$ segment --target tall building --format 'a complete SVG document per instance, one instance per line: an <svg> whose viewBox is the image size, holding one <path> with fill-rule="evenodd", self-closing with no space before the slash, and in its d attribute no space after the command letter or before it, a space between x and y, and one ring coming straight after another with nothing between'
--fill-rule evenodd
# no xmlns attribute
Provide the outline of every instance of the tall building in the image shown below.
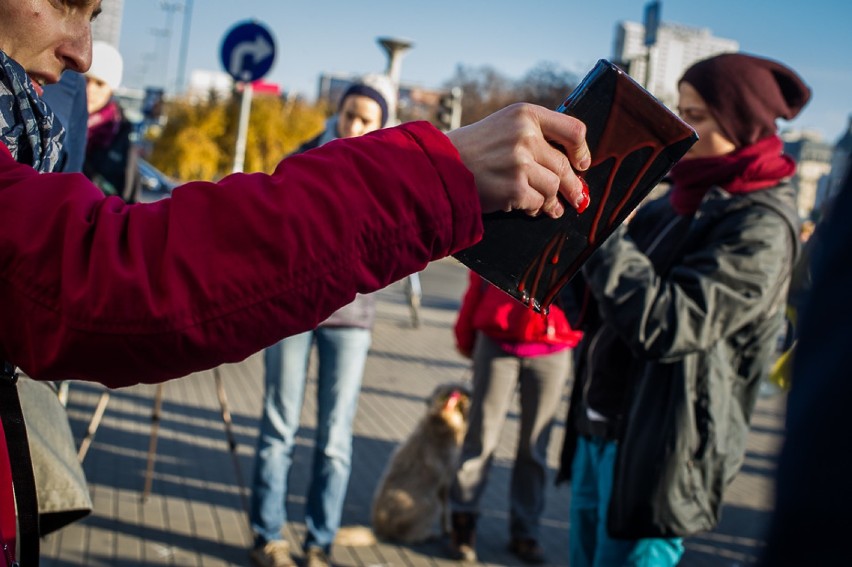
<svg viewBox="0 0 852 567"><path fill-rule="evenodd" d="M94 21L92 27L93 40L99 40L104 41L118 48L119 46L124 0L111 0L102 3L102 13Z"/></svg>
<svg viewBox="0 0 852 567"><path fill-rule="evenodd" d="M649 49L644 45L645 25L636 22L622 21L616 25L613 53L614 60L625 67L630 75L666 105L673 108L676 104L678 96L677 83L683 72L696 61L721 53L739 51L739 43L733 40L714 37L709 29L670 23L660 23L657 33L656 43Z"/></svg>
<svg viewBox="0 0 852 567"><path fill-rule="evenodd" d="M817 205L818 190L821 180L832 171L832 145L824 141L818 133L806 132L782 132L781 136L784 143L784 153L791 156L796 162L797 170L791 181L796 192L797 207L800 218L809 218Z"/></svg>

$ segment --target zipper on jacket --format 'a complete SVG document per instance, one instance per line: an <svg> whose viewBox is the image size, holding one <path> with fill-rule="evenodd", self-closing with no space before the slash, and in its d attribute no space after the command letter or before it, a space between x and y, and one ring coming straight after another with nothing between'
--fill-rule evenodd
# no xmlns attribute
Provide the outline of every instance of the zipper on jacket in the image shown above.
<svg viewBox="0 0 852 567"><path fill-rule="evenodd" d="M6 560L6 564L10 567L20 567L20 564L16 561L14 559L8 545L4 543L3 546L3 552Z"/></svg>

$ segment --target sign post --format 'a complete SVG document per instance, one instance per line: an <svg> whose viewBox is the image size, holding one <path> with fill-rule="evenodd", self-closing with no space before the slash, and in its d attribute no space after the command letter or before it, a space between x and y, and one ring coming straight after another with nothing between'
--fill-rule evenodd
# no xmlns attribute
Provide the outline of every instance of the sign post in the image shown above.
<svg viewBox="0 0 852 567"><path fill-rule="evenodd" d="M660 22L660 12L661 8L659 0L653 0L645 5L644 16L644 26L645 30L644 39L644 44L646 48L646 54L645 77L643 82L643 86L650 91L650 83L652 78L651 71L651 51L657 40L657 35Z"/></svg>
<svg viewBox="0 0 852 567"><path fill-rule="evenodd" d="M223 40L220 54L222 64L225 70L234 80L243 84L238 131L235 149L233 172L243 172L246 141L253 90L252 82L260 79L268 73L272 66L275 56L275 41L268 29L255 21L249 21L237 25L228 32Z"/></svg>

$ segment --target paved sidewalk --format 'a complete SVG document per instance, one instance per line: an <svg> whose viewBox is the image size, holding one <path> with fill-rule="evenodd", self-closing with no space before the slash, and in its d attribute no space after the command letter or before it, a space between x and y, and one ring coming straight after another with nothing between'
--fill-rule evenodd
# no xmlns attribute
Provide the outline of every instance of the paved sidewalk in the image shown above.
<svg viewBox="0 0 852 567"><path fill-rule="evenodd" d="M258 354L243 362L173 381L165 385L151 495L141 502L152 424L151 416L156 386L143 385L114 391L84 464L95 508L93 515L43 540L44 566L249 565L247 551L251 543L237 469L228 444L216 392L215 371L220 373L231 412L239 472L246 484L251 477L262 393L262 359ZM352 476L343 514L344 525L368 525L372 492L393 448L409 433L425 409L423 401L437 383L467 379L467 363L454 351L451 330L466 277L464 269L451 259L431 264L422 275L425 296L421 328L412 328L399 283L380 293L379 311L356 419ZM722 523L715 532L689 539L683 565L717 567L754 564L762 545L771 505L772 482L783 423L783 398L759 400L744 468L729 491ZM507 493L517 429L517 414L510 413L484 498L478 545L480 559L487 565L519 565L505 549L507 534ZM297 550L304 532L303 513L315 420L315 378L310 376L291 478L286 535ZM412 547L382 544L360 548L334 547L332 560L339 566L394 566L451 565L440 542ZM550 485L542 529L542 544L553 565L567 565L568 487ZM80 441L103 388L98 385L73 383L68 406L73 431ZM558 459L569 385L548 452L552 479Z"/></svg>

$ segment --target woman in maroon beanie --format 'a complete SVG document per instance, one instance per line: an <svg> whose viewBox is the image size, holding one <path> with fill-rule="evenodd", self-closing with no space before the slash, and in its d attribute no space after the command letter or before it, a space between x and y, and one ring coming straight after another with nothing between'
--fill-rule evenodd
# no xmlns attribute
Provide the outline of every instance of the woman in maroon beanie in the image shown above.
<svg viewBox="0 0 852 567"><path fill-rule="evenodd" d="M571 566L675 565L683 555L682 537L713 528L718 523L724 490L742 465L749 422L759 386L772 358L793 261L797 253L797 216L793 189L787 181L796 169L792 159L783 154L775 119L793 119L809 99L810 90L792 70L774 61L739 53L719 55L692 65L679 82L679 114L698 132L700 139L670 173L671 191L639 209L634 219L606 242L584 267L585 321L579 322L586 335L580 349L559 479L572 481L570 559Z"/></svg>

